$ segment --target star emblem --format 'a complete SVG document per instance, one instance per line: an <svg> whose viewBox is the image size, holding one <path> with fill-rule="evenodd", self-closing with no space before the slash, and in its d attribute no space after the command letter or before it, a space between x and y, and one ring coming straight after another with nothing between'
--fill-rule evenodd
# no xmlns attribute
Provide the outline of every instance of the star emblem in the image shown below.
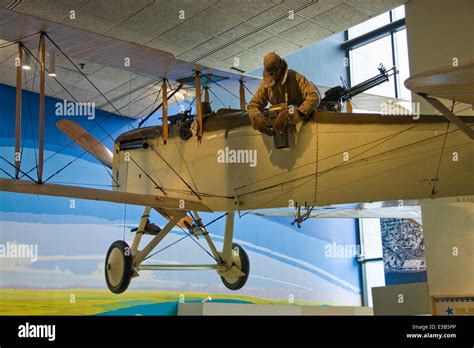
<svg viewBox="0 0 474 348"><path fill-rule="evenodd" d="M453 311L454 309L448 306L447 310L446 311L448 315L453 315Z"/></svg>

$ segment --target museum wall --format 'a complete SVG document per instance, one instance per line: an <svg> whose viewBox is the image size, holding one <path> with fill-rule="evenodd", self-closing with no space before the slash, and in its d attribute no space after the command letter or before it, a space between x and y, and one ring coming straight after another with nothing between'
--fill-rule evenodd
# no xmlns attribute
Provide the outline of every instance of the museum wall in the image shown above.
<svg viewBox="0 0 474 348"><path fill-rule="evenodd" d="M423 72L455 64L459 64L474 59L474 51L472 43L474 42L474 22L472 18L474 11L474 0L410 0L406 5L406 21L410 71L411 76ZM434 113L433 107L419 97L414 95L413 102L421 102L421 113ZM463 114L472 115L472 109L467 104L457 104L455 111L466 109ZM452 105L449 100L446 105ZM447 40L448 37L453 39Z"/></svg>
<svg viewBox="0 0 474 348"><path fill-rule="evenodd" d="M426 248L427 275L428 287L430 296L455 296L474 295L474 253L473 249L474 241L474 196L457 198L447 198L423 201L422 210Z"/></svg>

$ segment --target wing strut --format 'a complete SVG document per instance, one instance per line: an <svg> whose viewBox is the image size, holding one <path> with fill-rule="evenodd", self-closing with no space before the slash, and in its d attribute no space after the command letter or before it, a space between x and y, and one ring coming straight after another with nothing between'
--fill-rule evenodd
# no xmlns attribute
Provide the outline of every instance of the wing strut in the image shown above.
<svg viewBox="0 0 474 348"><path fill-rule="evenodd" d="M162 135L164 144L166 144L168 139L168 95L167 84L167 80L165 77L162 81Z"/></svg>
<svg viewBox="0 0 474 348"><path fill-rule="evenodd" d="M447 119L454 124L464 133L472 140L474 140L474 130L472 129L463 121L457 116L452 113L448 108L437 99L432 97L425 95L427 94L417 93L422 97L428 102L436 109Z"/></svg>
<svg viewBox="0 0 474 348"><path fill-rule="evenodd" d="M39 151L38 160L38 183L42 183L43 168L44 162L44 142L45 110L45 34L42 32L40 36L40 83L39 118L39 140L38 153Z"/></svg>
<svg viewBox="0 0 474 348"><path fill-rule="evenodd" d="M244 81L242 80L239 81L240 85L239 89L240 105L240 109L242 110L246 110L246 106L245 91L244 87L245 89Z"/></svg>
<svg viewBox="0 0 474 348"><path fill-rule="evenodd" d="M199 142L200 142L202 137L203 131L202 109L201 88L201 76L200 72L196 72L195 76L196 92L195 90L196 98L196 115L197 119L198 129L197 137Z"/></svg>
<svg viewBox="0 0 474 348"><path fill-rule="evenodd" d="M17 179L19 178L20 164L21 159L20 156L21 127L21 123L22 89L22 75L23 55L22 44L18 42L18 55L16 63L17 64L16 69L16 111L15 134L15 178Z"/></svg>

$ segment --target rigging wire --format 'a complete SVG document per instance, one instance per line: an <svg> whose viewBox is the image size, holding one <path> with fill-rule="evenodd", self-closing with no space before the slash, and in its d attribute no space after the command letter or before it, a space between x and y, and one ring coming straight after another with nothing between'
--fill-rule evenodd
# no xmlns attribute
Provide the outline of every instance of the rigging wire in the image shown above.
<svg viewBox="0 0 474 348"><path fill-rule="evenodd" d="M1 168L0 167L0 171L1 171L6 174L6 175L12 179L14 179L14 177L8 173L8 172Z"/></svg>
<svg viewBox="0 0 474 348"><path fill-rule="evenodd" d="M44 33L45 36L64 56L81 74L91 85L107 102L117 113L118 115L123 116L124 116L115 106L105 95L89 78L73 61L56 43L49 35L48 33Z"/></svg>
<svg viewBox="0 0 474 348"><path fill-rule="evenodd" d="M440 157L438 163L434 181L433 186L431 193L431 195L434 195L435 193L436 186L440 169L443 155L445 148L447 137L449 130L451 122L448 122L444 138L443 143L440 154ZM455 101L453 101L452 104L451 108L451 112L452 114L455 106Z"/></svg>
<svg viewBox="0 0 474 348"><path fill-rule="evenodd" d="M164 248L159 250L156 252L152 254L147 256L144 260L148 259L162 251L166 249L180 241L186 239L183 237L179 240L174 242L170 245ZM195 243L204 251L215 261L218 262L212 254L207 250L198 242L193 238L190 239ZM187 235L185 237L191 237L192 235L184 230L181 226L175 225L180 228L182 232L183 232ZM165 212L159 212L163 215L169 220L171 220L171 217Z"/></svg>
<svg viewBox="0 0 474 348"><path fill-rule="evenodd" d="M230 94L236 98L240 101L240 97L235 94L228 89L223 86L216 81L215 81L210 77L207 75L205 75L207 79L221 88L226 91Z"/></svg>
<svg viewBox="0 0 474 348"><path fill-rule="evenodd" d="M384 152L360 159L355 162L347 163L344 165L352 164L359 162L384 154L412 145L428 141L441 136L446 136L446 134L441 134L409 144L406 144L394 149L389 150ZM315 174L310 174L301 177L292 179L281 183L276 184L253 191L247 192L241 196L266 190L273 187L280 186L286 183L290 183L299 180L301 180L307 177L311 177ZM239 212L239 217L242 217L253 211L254 211L263 206L267 203L275 199L280 197L290 191L300 187L314 179L310 178L310 180L306 181L299 185L290 188L282 194L275 197L263 203L257 207L241 215ZM319 176L329 173L333 170L341 167L339 164L334 167L328 169L316 174ZM452 133L460 131L459 129L448 132ZM394 169L402 168L406 166L402 166Z"/></svg>
<svg viewBox="0 0 474 348"><path fill-rule="evenodd" d="M210 89L208 89L211 94L222 104L225 109L227 107L222 101L212 90L213 89L208 88Z"/></svg>
<svg viewBox="0 0 474 348"><path fill-rule="evenodd" d="M247 87L245 83L243 83L244 88L253 96L254 96L254 92L253 94L252 91Z"/></svg>

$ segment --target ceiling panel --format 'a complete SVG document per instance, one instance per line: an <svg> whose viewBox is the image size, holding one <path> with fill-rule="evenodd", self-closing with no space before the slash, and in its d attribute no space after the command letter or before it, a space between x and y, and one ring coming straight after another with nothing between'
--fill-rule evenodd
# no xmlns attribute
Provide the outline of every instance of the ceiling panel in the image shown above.
<svg viewBox="0 0 474 348"><path fill-rule="evenodd" d="M176 45L180 47L187 48L192 48L198 46L202 43L214 37L213 36L190 26L184 23L182 23L173 29L165 33L158 38L162 39L162 40Z"/></svg>
<svg viewBox="0 0 474 348"><path fill-rule="evenodd" d="M15 65L15 58L18 50L17 45L10 45L6 47L1 49L0 50L0 64L5 63L11 64ZM2 40L0 40L0 47L5 44L5 46L9 44L9 42Z"/></svg>
<svg viewBox="0 0 474 348"><path fill-rule="evenodd" d="M77 28L86 30L101 34L102 34L113 28L117 24L112 21L98 17L98 16L84 12L81 10L76 10L76 16L73 20L68 16L60 20L56 19L56 22L76 27Z"/></svg>
<svg viewBox="0 0 474 348"><path fill-rule="evenodd" d="M273 51L280 55L285 55L299 48L297 45L287 42L282 41L280 38L274 37L250 48L252 52L263 57L267 53Z"/></svg>
<svg viewBox="0 0 474 348"><path fill-rule="evenodd" d="M72 57L70 57L70 58L74 64L71 63L68 59L61 55L57 55L56 59L56 63L58 67L59 66L75 71L76 71L76 67L80 68L83 73L88 74L92 74L99 70L103 68L103 65L93 63Z"/></svg>
<svg viewBox="0 0 474 348"><path fill-rule="evenodd" d="M265 30L273 33L274 34L278 34L291 28L305 21L305 18L299 15L296 14L292 16L287 16L283 19L280 20L274 24L271 25L265 28Z"/></svg>
<svg viewBox="0 0 474 348"><path fill-rule="evenodd" d="M154 37L151 35L143 33L137 31L133 28L131 28L126 25L117 25L106 32L106 35L119 39L140 44L144 44L153 40Z"/></svg>
<svg viewBox="0 0 474 348"><path fill-rule="evenodd" d="M131 71L121 70L109 67L103 67L103 68L95 73L94 76L100 79L103 79L107 81L113 82L117 84L121 84L125 81L129 81L130 79L135 77L136 75L130 72Z"/></svg>
<svg viewBox="0 0 474 348"><path fill-rule="evenodd" d="M0 82L8 85L15 86L16 84L16 73L15 69L13 69L4 65L0 65L0 74L1 78Z"/></svg>
<svg viewBox="0 0 474 348"><path fill-rule="evenodd" d="M218 37L216 37L211 39L204 42L200 45L194 49L189 50L179 55L178 57L186 61L197 61L203 55L213 50L226 44L226 41Z"/></svg>
<svg viewBox="0 0 474 348"><path fill-rule="evenodd" d="M243 22L237 18L220 11L213 7L209 7L208 9L194 16L186 21L186 25L189 25L202 31L214 36L217 36L223 32L228 30Z"/></svg>
<svg viewBox="0 0 474 348"><path fill-rule="evenodd" d="M289 11L285 8L280 6L274 5L274 6L248 20L248 22L256 26L261 26L266 24L280 17L287 16Z"/></svg>
<svg viewBox="0 0 474 348"><path fill-rule="evenodd" d="M258 27L248 22L244 22L244 23L238 25L230 30L227 31L219 35L219 38L227 42L237 39L242 36L256 29Z"/></svg>
<svg viewBox="0 0 474 348"><path fill-rule="evenodd" d="M155 11L147 9L141 11L135 15L124 21L119 25L125 28L132 29L147 36L157 37L159 35L182 23L178 16L168 16L162 15L156 8Z"/></svg>
<svg viewBox="0 0 474 348"><path fill-rule="evenodd" d="M224 65L226 69L230 69L231 67L235 67L241 70L246 71L250 70L256 66L262 65L263 61L262 56L255 53L250 50L245 50L234 55L239 58L239 65L235 66L235 61L233 57L228 58L224 61ZM245 59L240 59L240 57L245 57Z"/></svg>
<svg viewBox="0 0 474 348"><path fill-rule="evenodd" d="M68 0L21 0L18 5L14 9L14 10L22 13L29 14L45 19L57 22L60 22L64 19L69 16L71 10L77 11L78 10L87 3L87 0L76 0L72 1Z"/></svg>
<svg viewBox="0 0 474 348"><path fill-rule="evenodd" d="M149 41L146 44L146 46L157 49L172 53L174 56L178 56L186 51L186 48L179 47L177 46L162 40L158 38L156 38Z"/></svg>
<svg viewBox="0 0 474 348"><path fill-rule="evenodd" d="M296 45L300 45L302 47L306 46L310 44L316 40L318 41L331 35L332 32L310 21L306 21L280 34L281 37L286 39L292 42Z"/></svg>
<svg viewBox="0 0 474 348"><path fill-rule="evenodd" d="M111 82L99 77L91 76L87 78L97 87L97 89L85 78L74 85L77 87L96 93L98 93L97 90L98 89L102 92L104 93L120 86L116 83Z"/></svg>
<svg viewBox="0 0 474 348"><path fill-rule="evenodd" d="M234 0L222 0L217 3L214 7L235 17L243 20L247 20L251 18L260 13L264 12L270 8L275 6L275 2L271 0L239 0L238 3Z"/></svg>
<svg viewBox="0 0 474 348"><path fill-rule="evenodd" d="M243 51L245 49L242 47L238 46L234 44L234 45L229 46L220 50L219 51L208 56L208 58L214 60L219 61L223 61L231 57L236 57L236 54ZM246 57L239 57L239 59L243 59Z"/></svg>
<svg viewBox="0 0 474 348"><path fill-rule="evenodd" d="M314 3L304 8L297 12L297 14L306 18L307 19L311 18L341 4L345 0L320 0L312 2ZM307 0L300 1L290 0L284 0L281 6L290 9L298 8L297 7L308 3Z"/></svg>
<svg viewBox="0 0 474 348"><path fill-rule="evenodd" d="M238 41L238 46L245 48L249 48L254 46L273 37L274 36L271 32L263 30L262 30L250 35Z"/></svg>
<svg viewBox="0 0 474 348"><path fill-rule="evenodd" d="M363 21L368 16L361 11L345 3L343 3L327 11L312 18L315 23L333 33L337 33Z"/></svg>
<svg viewBox="0 0 474 348"><path fill-rule="evenodd" d="M387 8L395 7L406 2L402 0L345 0L346 3L358 9L366 14L371 15L376 15L386 11Z"/></svg>
<svg viewBox="0 0 474 348"><path fill-rule="evenodd" d="M90 1L85 4L81 9L89 14L114 22L119 23L127 19L141 10L152 4L154 0L101 0L99 1Z"/></svg>

